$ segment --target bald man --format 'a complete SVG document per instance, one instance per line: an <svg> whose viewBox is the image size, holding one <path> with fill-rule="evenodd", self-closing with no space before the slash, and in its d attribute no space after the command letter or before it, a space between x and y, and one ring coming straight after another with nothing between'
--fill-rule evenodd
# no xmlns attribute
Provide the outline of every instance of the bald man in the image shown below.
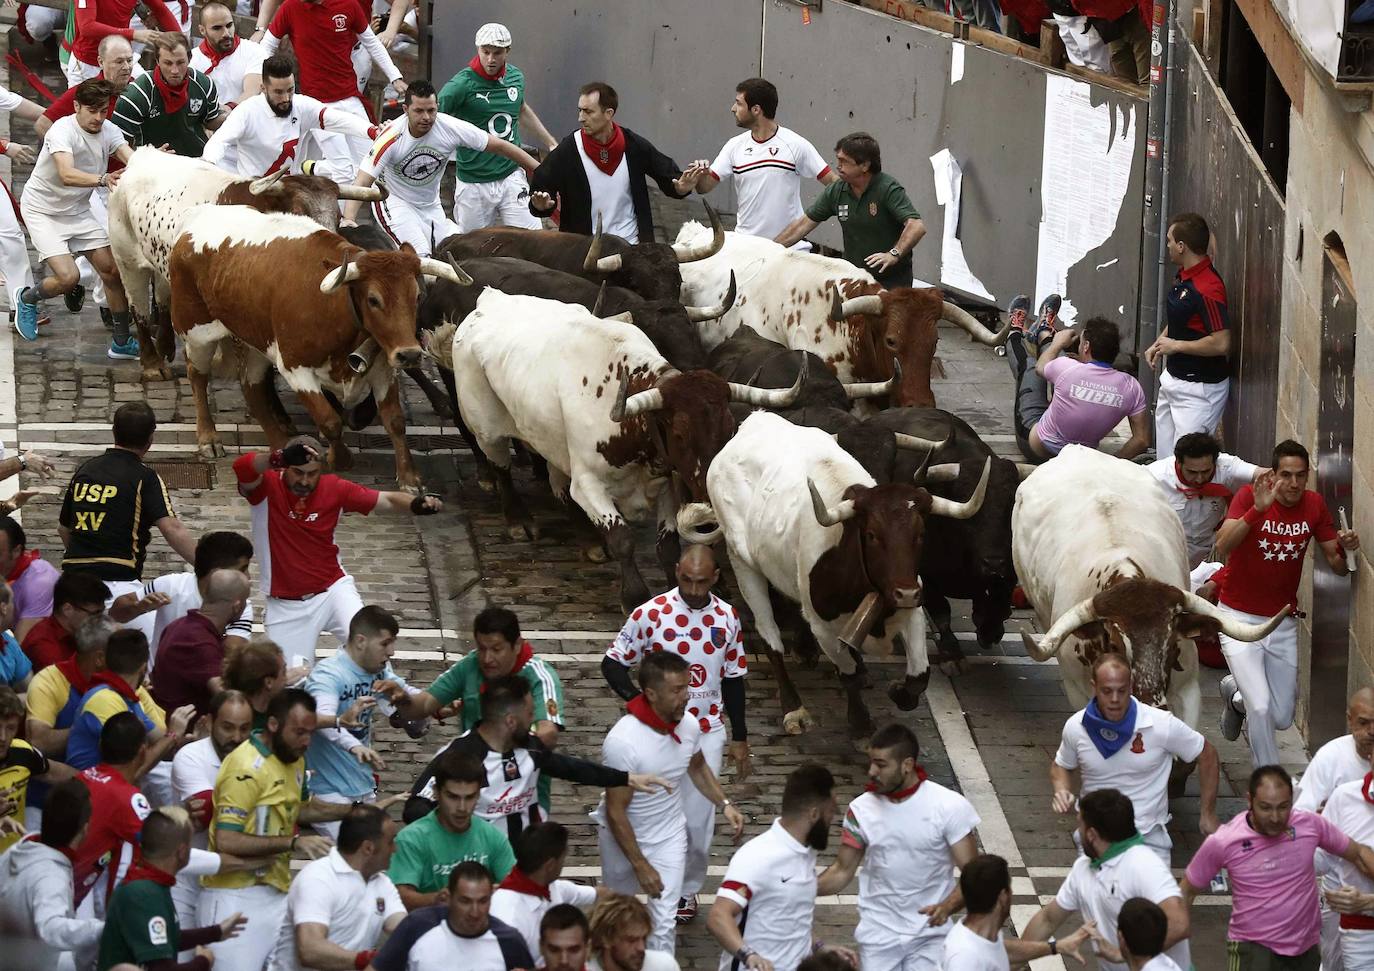
<svg viewBox="0 0 1374 971"><path fill-rule="evenodd" d="M226 568L213 570L207 578L202 605L168 625L161 635L157 651L158 662L153 668L151 679L153 697L169 711L187 704L195 705L198 717L209 712L211 700L223 687L221 674L225 652L224 641L226 627L240 617L251 595L251 586L245 573L237 569Z"/></svg>
<svg viewBox="0 0 1374 971"><path fill-rule="evenodd" d="M1348 734L1333 739L1319 748L1298 780L1293 808L1317 813L1340 785L1364 777L1370 770L1371 759L1374 755L1374 689L1363 687L1350 696L1347 708ZM1329 908L1323 894L1321 950L1323 971L1342 971L1344 964L1341 949L1339 914ZM1337 889L1340 883L1333 873L1329 855L1318 852L1317 867L1322 877L1324 889Z"/></svg>
<svg viewBox="0 0 1374 971"><path fill-rule="evenodd" d="M1091 677L1094 696L1085 709L1070 716L1062 730L1060 746L1050 766L1053 811L1063 814L1075 811L1078 798L1100 789L1117 789L1133 803L1137 831L1168 866L1172 845L1167 829L1169 819L1168 786L1174 758L1199 764L1201 807L1199 829L1204 836L1215 832L1220 824L1215 813L1220 763L1215 748L1200 734L1167 711L1144 704L1133 696L1133 674L1124 656L1111 652L1100 655L1093 663ZM1074 791L1074 775L1081 777L1077 796Z"/></svg>
<svg viewBox="0 0 1374 971"><path fill-rule="evenodd" d="M730 758L741 781L750 774L750 761L745 714L744 678L748 669L737 610L711 592L720 574L710 547L691 544L679 559L675 570L678 586L653 598L633 611L602 661L602 673L614 691L628 701L640 693L631 676L632 667L648 653L660 650L675 652L690 663L690 693L686 715L697 719L703 735L702 750L714 776L719 777L725 746L724 715L728 713L731 731ZM689 843L677 920L683 924L697 914L696 896L704 881L715 819L715 805L689 783L685 783L684 808L687 819Z"/></svg>

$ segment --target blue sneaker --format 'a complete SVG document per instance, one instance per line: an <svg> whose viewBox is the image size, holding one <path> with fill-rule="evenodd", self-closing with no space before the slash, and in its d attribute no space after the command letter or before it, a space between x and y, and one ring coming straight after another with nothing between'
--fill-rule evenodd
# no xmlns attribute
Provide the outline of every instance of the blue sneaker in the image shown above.
<svg viewBox="0 0 1374 971"><path fill-rule="evenodd" d="M137 339L131 335L122 343L116 338L112 340L106 355L111 359L118 360L138 360L140 355L140 347Z"/></svg>
<svg viewBox="0 0 1374 971"><path fill-rule="evenodd" d="M15 326L17 331L25 340L32 341L38 337L38 322L39 312L37 303L31 303L24 299L24 294L28 293L31 288L26 288L20 293L15 310Z"/></svg>

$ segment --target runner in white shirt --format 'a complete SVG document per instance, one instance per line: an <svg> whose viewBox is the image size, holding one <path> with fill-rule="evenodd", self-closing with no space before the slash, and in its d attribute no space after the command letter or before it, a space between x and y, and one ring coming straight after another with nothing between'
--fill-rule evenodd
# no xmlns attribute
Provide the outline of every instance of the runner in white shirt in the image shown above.
<svg viewBox="0 0 1374 971"><path fill-rule="evenodd" d="M0 202L0 273L3 273L11 314L16 309L19 291L33 284L33 276L27 249L27 242L19 214L17 201L7 185L0 183L5 196ZM36 103L0 86L0 110L31 123L42 117L44 109ZM31 163L37 158L34 149L21 143L0 140L0 153L10 157L12 162Z"/></svg>
<svg viewBox="0 0 1374 971"><path fill-rule="evenodd" d="M1159 905L1167 916L1168 932L1165 942L1169 957L1182 968L1190 967L1188 912L1182 898L1180 888L1169 867L1143 841L1135 828L1134 813L1129 799L1116 790L1104 788L1080 799L1078 832L1085 855L1078 857L1053 901L1045 904L1026 926L1022 940L1046 941L1071 913L1079 912L1084 920L1093 920L1100 929L1115 928L1122 905L1131 897L1143 897ZM1127 971L1127 966L1117 948L1100 935L1093 941L1101 971Z"/></svg>
<svg viewBox="0 0 1374 971"><path fill-rule="evenodd" d="M591 956L584 971L681 971L673 953L645 948L652 928L650 911L636 897L626 894L612 894L599 903L591 915L589 923Z"/></svg>
<svg viewBox="0 0 1374 971"><path fill-rule="evenodd" d="M706 924L723 949L719 965L720 971L742 968L793 971L817 948L812 936L817 877L815 867L818 851L825 849L836 810L833 776L827 768L811 762L794 770L788 777L782 797L782 816L774 820L771 828L748 842L732 856ZM842 948L832 948L857 965L857 956Z"/></svg>
<svg viewBox="0 0 1374 971"><path fill-rule="evenodd" d="M1122 904L1117 927L1118 946L1131 971L1185 971L1167 954L1163 953L1163 946L1168 930L1168 917L1158 905L1143 897L1134 897Z"/></svg>
<svg viewBox="0 0 1374 971"><path fill-rule="evenodd" d="M145 582L142 597L160 593L167 601L148 615L144 629L150 644L149 672L154 668L157 646L166 627L202 605L205 584L213 571L219 569L236 569L247 576L254 550L251 541L241 534L230 531L216 531L201 535L196 544L194 572L181 572L163 575ZM250 599L239 618L228 623L224 633L226 653L249 640L252 634L253 608Z"/></svg>
<svg viewBox="0 0 1374 971"><path fill-rule="evenodd" d="M267 55L261 45L237 36L233 15L228 6L220 0L209 0L200 9L200 26L203 39L190 58L191 67L208 74L214 82L219 103L227 110L231 110L244 100L259 93L262 88L262 65Z"/></svg>
<svg viewBox="0 0 1374 971"><path fill-rule="evenodd" d="M282 168L298 172L303 158L302 140L307 133L319 128L369 139L376 134L376 128L366 120L305 95L295 93L295 66L288 57L272 55L262 63L263 92L241 102L207 142L202 158L218 167L245 177L261 177Z"/></svg>
<svg viewBox="0 0 1374 971"><path fill-rule="evenodd" d="M390 195L373 204L373 214L379 224L398 245L408 241L421 257L428 257L443 240L459 231L457 225L445 215L440 198L440 185L448 160L459 147L501 155L532 171L538 162L517 146L461 120L439 114L437 95L431 83L422 79L411 83L404 96L405 114L384 125L353 183L362 189L381 181ZM346 224L355 221L360 203L352 200L344 204L343 217Z"/></svg>
<svg viewBox="0 0 1374 971"><path fill-rule="evenodd" d="M521 831L514 842L516 865L493 893L490 914L522 934L532 955L540 954L540 928L543 917L549 909L560 904L571 904L585 909L610 892L604 887L598 888L559 879L568 851L568 830L557 822L540 822Z"/></svg>
<svg viewBox="0 0 1374 971"><path fill-rule="evenodd" d="M1340 966L1354 971L1374 967L1374 882L1355 866L1342 859L1329 857L1333 871L1324 880L1323 900L1338 916L1340 948ZM1342 784L1327 799L1322 815L1352 839L1367 844L1374 839L1374 794L1371 790L1373 777L1367 763L1365 776ZM1323 957L1323 968L1331 968Z"/></svg>
<svg viewBox="0 0 1374 971"><path fill-rule="evenodd" d="M337 844L327 855L308 864L295 876L289 893L287 915L280 928L276 949L268 966L274 971L301 971L308 968L367 967L384 937L395 930L407 913L395 887L385 872L393 853L399 825L376 806L355 806L339 825Z"/></svg>
<svg viewBox="0 0 1374 971"><path fill-rule="evenodd" d="M1268 470L1221 451L1215 437L1205 433L1191 433L1176 440L1173 456L1159 459L1147 467L1163 488L1167 501L1179 516L1184 528L1191 568L1199 567L1213 548L1215 532L1225 518L1234 494L1244 485L1253 483Z"/></svg>
<svg viewBox="0 0 1374 971"><path fill-rule="evenodd" d="M593 815L600 827L599 838L604 885L620 893L645 893L653 925L648 945L652 950L675 952L675 910L682 885L688 837L681 787L688 776L716 807L722 807L738 841L745 819L727 799L701 751L702 734L697 720L686 716L691 667L678 653L652 652L639 666L641 694L627 704L627 711L604 739L602 763L610 767L666 778L671 788L648 794L621 788L607 790Z"/></svg>
<svg viewBox="0 0 1374 971"><path fill-rule="evenodd" d="M973 806L961 795L929 780L918 761L919 745L911 729L894 722L874 733L869 744L868 790L850 803L843 825L843 841L838 858L818 879L818 895L839 894L859 871L859 921L855 933L863 971L917 971L937 969L950 916L963 907L963 898L956 877L956 868L968 864L977 854L975 830L980 820Z"/></svg>
<svg viewBox="0 0 1374 971"><path fill-rule="evenodd" d="M696 188L700 194L708 193L722 182L733 179L737 197L736 232L773 239L803 213L800 191L802 178L818 180L823 186L839 179L813 145L804 138L774 121L779 96L775 85L761 78L752 78L739 83L731 109L738 127L746 130L727 141ZM810 244L801 240L792 248L809 251Z"/></svg>
<svg viewBox="0 0 1374 971"><path fill-rule="evenodd" d="M538 961L546 971L586 971L590 952L590 928L588 919L581 909L570 904L555 904L548 909L540 920L539 931L539 950L535 952ZM653 952L665 956L662 952Z"/></svg>
<svg viewBox="0 0 1374 971"><path fill-rule="evenodd" d="M1175 757L1185 762L1198 761L1201 803L1199 829L1205 837L1220 827L1215 810L1219 776L1219 757L1211 743L1169 712L1142 703L1132 696L1133 681L1129 662L1119 654L1107 652L1094 659L1091 675L1094 697L1085 709L1070 716L1063 727L1060 746L1050 766L1054 812L1062 814L1072 812L1076 801L1071 773L1080 772L1079 797L1100 789L1117 789L1133 803L1136 824L1145 841L1168 866L1172 844L1167 829L1169 819L1168 784Z"/></svg>
<svg viewBox="0 0 1374 971"><path fill-rule="evenodd" d="M731 725L730 760L735 764L737 781L749 776L750 762L744 704L744 679L747 669L742 630L736 609L710 592L719 579L719 571L710 547L691 544L676 565L677 587L635 608L602 661L602 672L615 692L628 701L638 693L630 678L631 667L641 658L658 649L678 652L691 666L691 681L687 714L697 719L703 735L701 748L714 775L720 776L725 745L724 714L728 713ZM698 914L696 896L704 883L715 820L715 806L691 785L683 795L688 824L688 856L677 916L679 922L689 921Z"/></svg>

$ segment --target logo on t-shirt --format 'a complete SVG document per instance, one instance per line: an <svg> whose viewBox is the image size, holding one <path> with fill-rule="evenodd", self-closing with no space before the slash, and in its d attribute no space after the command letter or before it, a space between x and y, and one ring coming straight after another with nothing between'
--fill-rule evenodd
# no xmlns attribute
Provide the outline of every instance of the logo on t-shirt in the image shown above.
<svg viewBox="0 0 1374 971"><path fill-rule="evenodd" d="M511 86L506 88L506 94L511 101L516 101L519 93L518 88L514 86Z"/></svg>
<svg viewBox="0 0 1374 971"><path fill-rule="evenodd" d="M191 98L189 101L190 110L192 114L199 114L201 111L204 103L203 99Z"/></svg>
<svg viewBox="0 0 1374 971"><path fill-rule="evenodd" d="M1295 522L1280 522L1265 520L1261 525L1260 531L1262 535L1257 545L1265 561L1280 561L1301 559L1305 552L1311 533L1311 527L1307 521ZM1285 539L1270 538L1275 536Z"/></svg>
<svg viewBox="0 0 1374 971"><path fill-rule="evenodd" d="M728 634L726 628L716 627L709 628L711 641L714 646L719 649L725 647Z"/></svg>
<svg viewBox="0 0 1374 971"><path fill-rule="evenodd" d="M379 896L375 900L376 910L378 915L383 915L385 911L385 903L384 898Z"/></svg>
<svg viewBox="0 0 1374 971"><path fill-rule="evenodd" d="M168 943L168 939L167 926L165 918L161 916L153 916L148 923L148 935L150 943L154 945L164 945Z"/></svg>
<svg viewBox="0 0 1374 971"><path fill-rule="evenodd" d="M332 18L336 32L343 32L347 30L348 26L348 19L347 14L334 14Z"/></svg>
<svg viewBox="0 0 1374 971"><path fill-rule="evenodd" d="M707 673L704 665L698 663L690 665L690 688L701 688L706 684L707 678Z"/></svg>
<svg viewBox="0 0 1374 971"><path fill-rule="evenodd" d="M1140 754L1144 753L1145 749L1143 741L1142 733L1138 731L1135 735L1130 749L1133 754Z"/></svg>
<svg viewBox="0 0 1374 971"><path fill-rule="evenodd" d="M838 207L837 216L840 221L846 221L849 217L849 207L848 203L841 203Z"/></svg>

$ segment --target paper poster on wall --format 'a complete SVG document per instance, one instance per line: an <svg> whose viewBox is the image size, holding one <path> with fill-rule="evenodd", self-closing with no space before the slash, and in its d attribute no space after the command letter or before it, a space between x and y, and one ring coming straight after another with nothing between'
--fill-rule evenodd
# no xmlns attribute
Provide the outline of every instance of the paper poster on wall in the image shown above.
<svg viewBox="0 0 1374 971"><path fill-rule="evenodd" d="M1041 188L1042 210L1038 241L1036 287L1036 303L1052 292L1064 296L1061 318L1071 323L1076 316L1071 293L1066 293L1068 270L1112 236L1122 209L1135 160L1136 126L1140 123L1135 104L1092 103L1092 87L1087 83L1053 75L1047 77Z"/></svg>
<svg viewBox="0 0 1374 971"><path fill-rule="evenodd" d="M944 208L944 228L941 253L940 283L995 303L995 298L969 268L957 233L959 221L962 181L962 169L947 148L930 157L937 203Z"/></svg>

